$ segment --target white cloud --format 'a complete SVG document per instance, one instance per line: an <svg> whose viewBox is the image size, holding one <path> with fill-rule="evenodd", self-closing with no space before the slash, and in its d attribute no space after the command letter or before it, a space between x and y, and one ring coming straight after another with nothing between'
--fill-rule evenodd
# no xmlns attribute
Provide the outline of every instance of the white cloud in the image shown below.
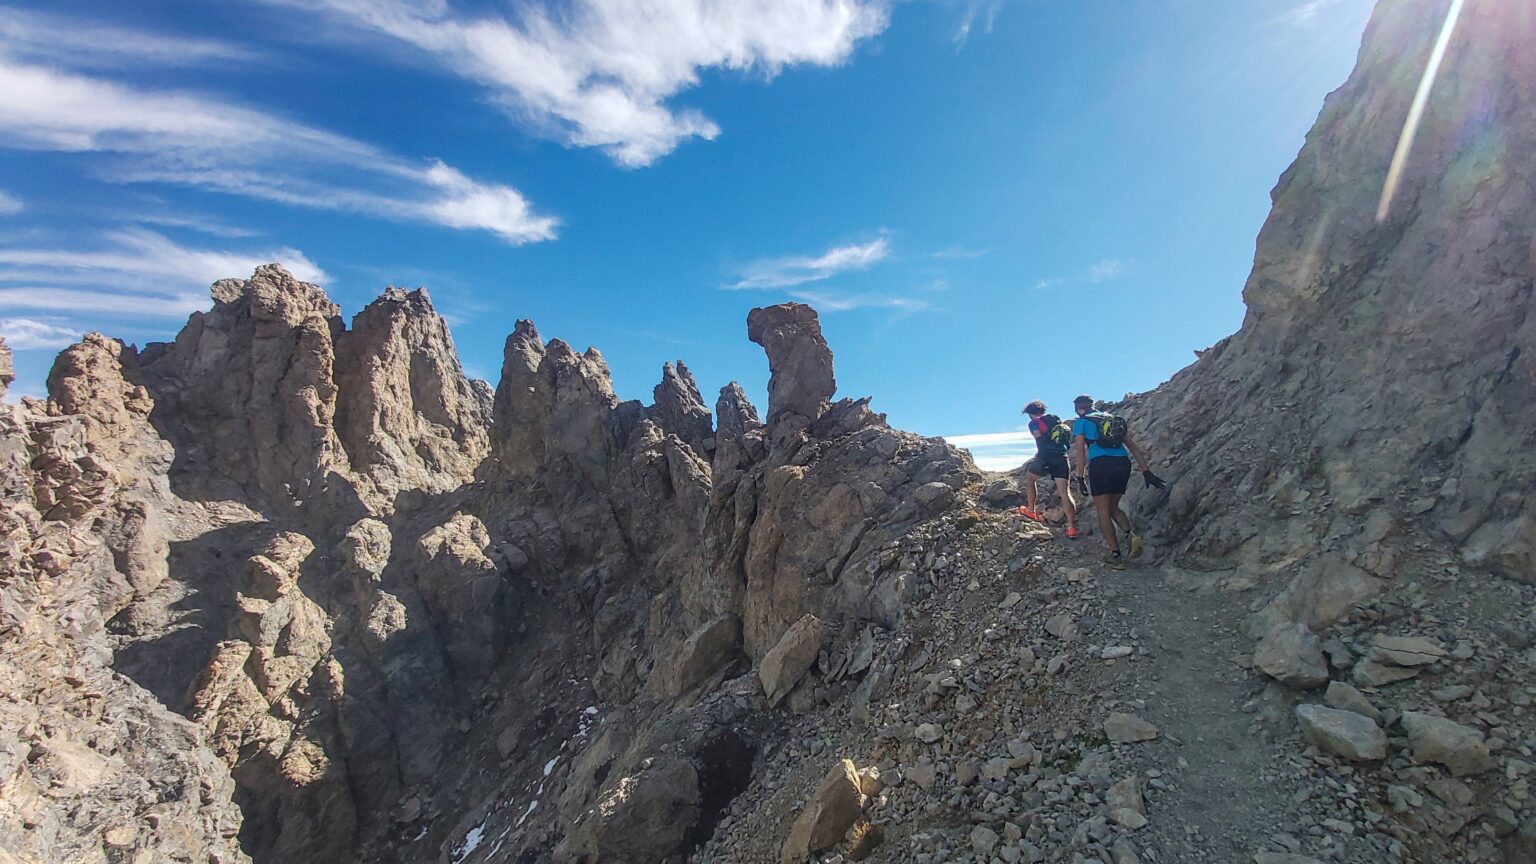
<svg viewBox="0 0 1536 864"><path fill-rule="evenodd" d="M197 309L208 308L207 286L221 278L248 276L258 265L278 262L303 281L321 283L328 280L327 274L299 250L283 247L245 252L188 248L144 228L107 233L102 242L89 247L54 248L0 247L0 308L157 317L182 317Z"/></svg>
<svg viewBox="0 0 1536 864"><path fill-rule="evenodd" d="M756 73L768 80L793 65L835 66L846 62L859 42L884 31L889 19L889 0L651 0L642 4L623 0L575 0L560 4L515 3L503 18L487 10L478 17L455 13L445 0L267 0L308 10L320 6L345 26L409 44L454 73L488 88L494 99L536 131L572 146L599 148L622 166L646 166L691 138L713 139L720 128L698 110L669 107L671 97L698 84L701 71L715 68Z"/></svg>
<svg viewBox="0 0 1536 864"><path fill-rule="evenodd" d="M1114 258L1106 258L1092 264L1080 272L1064 276L1055 276L1038 279L1033 287L1038 290L1062 287L1085 282L1096 284L1112 281L1119 278L1126 273L1132 262L1126 259Z"/></svg>
<svg viewBox="0 0 1536 864"><path fill-rule="evenodd" d="M978 467L990 471L1009 471L1021 466L1034 456L1036 450L1032 435L1026 431L1011 431L1007 432L978 433L948 436L942 436L949 444L969 450Z"/></svg>
<svg viewBox="0 0 1536 864"><path fill-rule="evenodd" d="M0 7L0 42L11 57L48 62L64 54L72 65L105 68L148 65L177 67L206 65L212 62L248 61L260 55L247 48L218 40L160 35L140 30L85 22L75 15L64 16Z"/></svg>
<svg viewBox="0 0 1536 864"><path fill-rule="evenodd" d="M210 302L206 294L145 295L43 287L22 287L18 288L0 288L0 309L21 309L120 315L124 316L184 318L193 312L209 308Z"/></svg>
<svg viewBox="0 0 1536 864"><path fill-rule="evenodd" d="M15 214L23 210L25 206L21 200L5 192L4 190L0 190L0 216L11 215Z"/></svg>
<svg viewBox="0 0 1536 864"><path fill-rule="evenodd" d="M876 293L866 293L840 294L825 292L799 291L789 291L790 296L815 307L820 312L838 312L864 308L877 308L892 309L910 313L926 310L932 306L928 302L920 299Z"/></svg>
<svg viewBox="0 0 1536 864"><path fill-rule="evenodd" d="M1332 7L1339 5L1343 0L1305 0L1273 19L1271 23L1295 27L1302 27L1310 25L1316 21L1320 15Z"/></svg>
<svg viewBox="0 0 1536 864"><path fill-rule="evenodd" d="M1088 281L1095 283L1100 283L1118 278L1126 272L1127 264L1121 259L1104 259L1090 266L1088 272Z"/></svg>
<svg viewBox="0 0 1536 864"><path fill-rule="evenodd" d="M23 149L116 154L120 159L105 169L106 178L122 182L161 182L193 186L305 207L362 213L390 219L428 222L453 228L486 230L515 245L554 238L557 220L534 214L522 194L508 186L477 182L441 162L415 163L353 139L218 99L189 93L144 90L43 65L20 64L0 54L0 145Z"/></svg>
<svg viewBox="0 0 1536 864"><path fill-rule="evenodd" d="M836 246L816 256L795 256L760 260L743 268L738 281L725 287L734 290L785 288L828 279L841 273L865 269L889 256L890 246L884 235L865 243Z"/></svg>
<svg viewBox="0 0 1536 864"><path fill-rule="evenodd" d="M974 26L979 21L987 35L992 32L996 17L1003 4L1003 0L968 0L962 13L962 18L953 36L953 41L958 45L962 45L968 40Z"/></svg>
<svg viewBox="0 0 1536 864"><path fill-rule="evenodd" d="M193 249L182 246L156 233L141 228L107 233L107 247L95 250L0 247L0 280L13 268L32 268L26 272L28 280L43 281L37 274L56 271L61 278L53 281L73 281L76 275L90 272L154 277L158 281L205 286L221 278L247 275L261 264L278 262L302 281L322 283L328 280L327 275L300 251L286 247L250 253Z"/></svg>
<svg viewBox="0 0 1536 864"><path fill-rule="evenodd" d="M6 344L14 350L49 349L57 350L69 346L80 339L80 332L74 329L25 318L0 318L0 337L4 337Z"/></svg>

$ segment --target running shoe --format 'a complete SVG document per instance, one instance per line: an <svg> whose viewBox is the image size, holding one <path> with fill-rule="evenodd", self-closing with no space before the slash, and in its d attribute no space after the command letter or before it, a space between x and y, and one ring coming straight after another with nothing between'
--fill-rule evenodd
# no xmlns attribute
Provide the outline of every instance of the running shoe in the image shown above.
<svg viewBox="0 0 1536 864"><path fill-rule="evenodd" d="M1025 506L1020 506L1017 511L1021 515L1036 522L1044 522L1045 520L1043 516L1039 511L1033 510Z"/></svg>
<svg viewBox="0 0 1536 864"><path fill-rule="evenodd" d="M1128 557L1132 559L1138 559L1143 553L1143 543L1139 534L1130 533L1130 545Z"/></svg>
<svg viewBox="0 0 1536 864"><path fill-rule="evenodd" d="M1074 527L1069 527L1066 532L1067 538L1072 539L1077 539L1079 535L1078 529Z"/></svg>
<svg viewBox="0 0 1536 864"><path fill-rule="evenodd" d="M1118 553L1107 554L1104 560L1105 565L1115 570L1125 570L1126 566L1120 554Z"/></svg>

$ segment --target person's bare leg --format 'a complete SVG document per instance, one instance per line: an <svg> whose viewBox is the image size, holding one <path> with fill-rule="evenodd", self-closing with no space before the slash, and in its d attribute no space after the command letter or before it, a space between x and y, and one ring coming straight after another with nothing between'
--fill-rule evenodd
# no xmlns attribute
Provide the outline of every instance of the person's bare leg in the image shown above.
<svg viewBox="0 0 1536 864"><path fill-rule="evenodd" d="M1119 550L1114 521L1111 515L1111 501L1112 495L1093 496L1093 503L1097 512L1100 529L1106 543L1111 553L1118 554Z"/></svg>
<svg viewBox="0 0 1536 864"><path fill-rule="evenodd" d="M1039 476L1026 471L1026 506L1031 512L1036 511L1038 498L1037 485Z"/></svg>
<svg viewBox="0 0 1536 864"><path fill-rule="evenodd" d="M1113 494L1107 496L1110 500L1110 514L1115 523L1122 529L1128 533L1132 533L1132 528L1128 515L1120 508L1121 494Z"/></svg>
<svg viewBox="0 0 1536 864"><path fill-rule="evenodd" d="M1075 530L1076 526L1076 503L1072 498L1069 480L1059 477L1055 482L1065 515L1068 529Z"/></svg>

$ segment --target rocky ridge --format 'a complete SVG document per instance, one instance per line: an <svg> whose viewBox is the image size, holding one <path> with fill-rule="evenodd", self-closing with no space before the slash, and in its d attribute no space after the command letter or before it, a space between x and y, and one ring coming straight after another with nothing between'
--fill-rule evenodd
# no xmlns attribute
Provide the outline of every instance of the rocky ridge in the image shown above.
<svg viewBox="0 0 1536 864"><path fill-rule="evenodd" d="M650 405L618 399L604 359L516 323L496 388L466 379L428 295L391 289L347 323L323 291L271 266L219 284L174 342L138 350L94 334L58 358L46 400L6 406L0 422L7 553L0 568L0 843L18 860L405 861L976 861L1522 862L1536 860L1531 545L1522 490L1531 477L1530 255L1528 46L1533 21L1492 0L1467 1L1393 210L1378 225L1375 196L1448 0L1407 0L1378 8L1352 79L1329 99L1260 236L1244 328L1158 390L1118 403L1165 469L1169 490L1132 496L1152 559L1123 574L1098 567L1088 538L1072 545L1009 511L1018 478L983 477L960 450L891 428L865 399L837 399L832 357L813 310L794 303L754 310L745 323L772 372L764 416L731 384L710 409L684 363L667 364Z"/></svg>

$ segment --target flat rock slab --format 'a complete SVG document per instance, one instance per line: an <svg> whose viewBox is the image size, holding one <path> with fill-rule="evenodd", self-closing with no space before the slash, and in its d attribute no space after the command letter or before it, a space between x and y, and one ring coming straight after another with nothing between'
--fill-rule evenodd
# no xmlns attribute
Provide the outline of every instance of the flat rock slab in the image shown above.
<svg viewBox="0 0 1536 864"><path fill-rule="evenodd" d="M1387 736L1372 719L1352 711L1330 708L1320 705L1308 704L1297 706L1296 715L1307 740L1324 751L1355 761L1376 761L1386 757Z"/></svg>
<svg viewBox="0 0 1536 864"><path fill-rule="evenodd" d="M1415 677L1421 670L1417 667L1401 667L1381 664L1373 659L1366 659L1354 666L1352 676L1355 683L1365 687L1380 687Z"/></svg>
<svg viewBox="0 0 1536 864"><path fill-rule="evenodd" d="M1115 743L1132 743L1156 739L1159 733L1157 727L1137 716L1119 712L1110 714L1103 723L1103 728L1109 740Z"/></svg>
<svg viewBox="0 0 1536 864"><path fill-rule="evenodd" d="M1446 657L1446 651L1437 640L1423 637L1403 637L1378 634L1373 639L1372 659L1392 665L1409 667L1429 665Z"/></svg>

